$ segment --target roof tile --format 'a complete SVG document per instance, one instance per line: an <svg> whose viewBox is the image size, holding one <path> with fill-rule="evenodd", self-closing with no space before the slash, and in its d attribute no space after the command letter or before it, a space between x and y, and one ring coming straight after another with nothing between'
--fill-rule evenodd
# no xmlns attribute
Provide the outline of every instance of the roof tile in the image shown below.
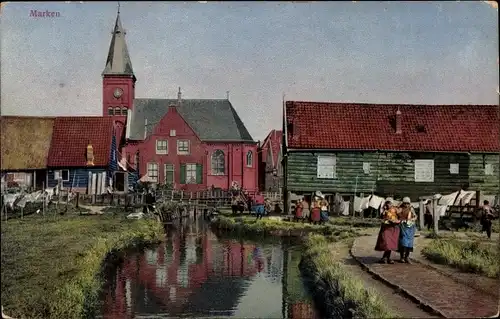
<svg viewBox="0 0 500 319"><path fill-rule="evenodd" d="M499 123L498 106L492 105L394 105L313 102L286 101L287 139L289 148L356 150L382 150L444 152L496 152L500 151L499 134ZM396 134L395 125L395 118L398 108L401 112L401 118L402 134Z"/></svg>
<svg viewBox="0 0 500 319"><path fill-rule="evenodd" d="M111 152L111 147L114 121L112 117L59 117L55 119L51 145L48 158L48 167L86 167L86 149L89 142L93 145L94 161L95 166L108 166Z"/></svg>

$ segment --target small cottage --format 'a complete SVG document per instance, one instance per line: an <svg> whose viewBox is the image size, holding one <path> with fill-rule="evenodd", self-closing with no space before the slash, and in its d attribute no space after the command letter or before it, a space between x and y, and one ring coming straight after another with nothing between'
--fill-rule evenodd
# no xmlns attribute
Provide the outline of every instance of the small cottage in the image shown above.
<svg viewBox="0 0 500 319"><path fill-rule="evenodd" d="M487 194L496 194L499 186L499 124L498 106L490 105L386 105L351 103L328 103L288 101L284 107L284 168L286 193L305 194L319 190L327 194L353 195L361 193L385 196L409 196L413 200L436 193L447 194L461 189L477 190Z"/></svg>
<svg viewBox="0 0 500 319"><path fill-rule="evenodd" d="M59 185L64 189L87 193L105 193L109 186L120 184L126 184L126 177L118 165L117 141L120 131L111 117L57 117L54 122L54 128L47 163L48 171L47 178L49 187L55 187Z"/></svg>
<svg viewBox="0 0 500 319"><path fill-rule="evenodd" d="M1 129L1 163L2 185L6 188L13 187L41 189L47 185L47 159L53 130L54 118L50 117L5 116L0 117Z"/></svg>
<svg viewBox="0 0 500 319"><path fill-rule="evenodd" d="M280 191L283 185L283 178L281 160L282 162L282 141L283 135L281 130L275 130L273 129L264 140L258 150L259 158L259 181L260 189L264 191L271 191L276 192Z"/></svg>

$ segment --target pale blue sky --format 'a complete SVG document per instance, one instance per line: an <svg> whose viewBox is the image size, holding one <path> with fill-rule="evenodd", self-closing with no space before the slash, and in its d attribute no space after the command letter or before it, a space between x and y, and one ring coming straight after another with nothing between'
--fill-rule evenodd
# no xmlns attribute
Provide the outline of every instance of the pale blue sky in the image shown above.
<svg viewBox="0 0 500 319"><path fill-rule="evenodd" d="M177 2L121 2L122 23L127 32L126 39L137 79L136 96L143 98L176 98L177 87L182 87L184 98L224 98L230 90L230 99L255 140L262 140L270 130L281 126L282 94L286 94L286 100L345 101L376 103L455 104L498 104L498 11L483 2L328 2L306 3L266 2L185 3ZM77 3L10 3L1 9L1 115L100 115L102 106L101 72L104 68L117 9L117 2ZM29 16L30 10L60 11L60 18L34 18Z"/></svg>

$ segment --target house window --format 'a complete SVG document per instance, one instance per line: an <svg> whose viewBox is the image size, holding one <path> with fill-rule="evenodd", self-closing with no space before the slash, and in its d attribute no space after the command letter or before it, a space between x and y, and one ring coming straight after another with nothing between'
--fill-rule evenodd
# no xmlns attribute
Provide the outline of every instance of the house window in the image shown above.
<svg viewBox="0 0 500 319"><path fill-rule="evenodd" d="M172 164L165 164L164 167L165 176L164 178L164 182L166 185L170 185L174 183L174 165Z"/></svg>
<svg viewBox="0 0 500 319"><path fill-rule="evenodd" d="M65 182L69 181L69 170L56 170L54 173L54 179L57 180L61 179L64 183Z"/></svg>
<svg viewBox="0 0 500 319"><path fill-rule="evenodd" d="M211 167L212 175L224 175L225 173L225 156L223 151L221 150L216 150L212 153L211 160Z"/></svg>
<svg viewBox="0 0 500 319"><path fill-rule="evenodd" d="M324 179L332 179L336 178L336 156L334 155L319 155L317 158L317 178Z"/></svg>
<svg viewBox="0 0 500 319"><path fill-rule="evenodd" d="M186 164L186 184L196 184L196 168L197 168L196 164Z"/></svg>
<svg viewBox="0 0 500 319"><path fill-rule="evenodd" d="M176 135L176 131L177 130L174 129L170 130L170 135L171 137L175 137Z"/></svg>
<svg viewBox="0 0 500 319"><path fill-rule="evenodd" d="M415 160L415 182L434 182L434 160L432 159L423 159L419 160Z"/></svg>
<svg viewBox="0 0 500 319"><path fill-rule="evenodd" d="M127 108L123 106L121 109L121 114L122 116L126 116L127 114Z"/></svg>
<svg viewBox="0 0 500 319"><path fill-rule="evenodd" d="M156 163L148 163L147 168L147 174L149 178L152 182L158 182L158 164Z"/></svg>
<svg viewBox="0 0 500 319"><path fill-rule="evenodd" d="M182 155L186 155L190 153L189 146L189 140L178 140L177 143L177 154Z"/></svg>
<svg viewBox="0 0 500 319"><path fill-rule="evenodd" d="M449 168L450 174L459 174L459 164L457 163L451 163Z"/></svg>
<svg viewBox="0 0 500 319"><path fill-rule="evenodd" d="M113 107L108 107L108 115L114 115L114 111Z"/></svg>
<svg viewBox="0 0 500 319"><path fill-rule="evenodd" d="M371 163L367 162L363 162L363 170L364 174L370 174L371 170Z"/></svg>
<svg viewBox="0 0 500 319"><path fill-rule="evenodd" d="M163 154L168 154L168 141L166 140L157 140L156 143L156 154L162 155Z"/></svg>
<svg viewBox="0 0 500 319"><path fill-rule="evenodd" d="M195 164L189 163L187 164L181 164L180 167L180 175L181 177L180 184L202 184L203 180L202 173L203 175L203 169L201 164Z"/></svg>
<svg viewBox="0 0 500 319"><path fill-rule="evenodd" d="M253 167L253 155L252 151L248 151L246 157L246 166L249 167Z"/></svg>
<svg viewBox="0 0 500 319"><path fill-rule="evenodd" d="M494 175L494 169L492 164L485 164L484 168L485 174L486 175Z"/></svg>

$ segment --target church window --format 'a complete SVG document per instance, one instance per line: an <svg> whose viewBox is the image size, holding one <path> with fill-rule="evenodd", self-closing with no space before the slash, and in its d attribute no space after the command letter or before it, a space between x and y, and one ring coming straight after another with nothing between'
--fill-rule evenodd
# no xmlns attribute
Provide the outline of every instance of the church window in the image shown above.
<svg viewBox="0 0 500 319"><path fill-rule="evenodd" d="M108 115L113 115L114 114L114 110L113 107L108 107Z"/></svg>
<svg viewBox="0 0 500 319"><path fill-rule="evenodd" d="M224 175L225 173L225 155L223 151L219 149L220 150L216 150L212 153L211 160L211 165L212 175Z"/></svg>
<svg viewBox="0 0 500 319"><path fill-rule="evenodd" d="M115 107L115 110L114 115L120 115L120 107L116 106L118 107Z"/></svg>
<svg viewBox="0 0 500 319"><path fill-rule="evenodd" d="M121 114L122 116L126 116L127 114L127 108L124 106L122 106L121 110Z"/></svg>
<svg viewBox="0 0 500 319"><path fill-rule="evenodd" d="M246 157L246 166L249 167L253 167L253 155L252 151L248 151Z"/></svg>

